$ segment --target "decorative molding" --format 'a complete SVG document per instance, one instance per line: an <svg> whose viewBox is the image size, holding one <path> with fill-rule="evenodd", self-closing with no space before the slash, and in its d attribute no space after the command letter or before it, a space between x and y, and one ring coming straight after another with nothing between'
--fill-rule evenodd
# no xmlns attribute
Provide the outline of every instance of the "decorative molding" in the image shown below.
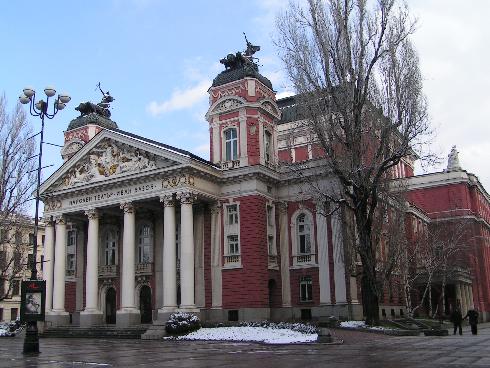
<svg viewBox="0 0 490 368"><path fill-rule="evenodd" d="M261 95L262 97L269 98L273 100L275 99L275 96L273 92L269 90L261 84L257 82L255 90L256 94L257 95Z"/></svg>
<svg viewBox="0 0 490 368"><path fill-rule="evenodd" d="M90 182L102 180L109 177L129 172L139 172L156 168L156 162L151 159L149 154L138 149L132 148L130 149L125 147L121 144L107 139L105 139L95 147L63 176L58 182L58 188L65 188Z"/></svg>
<svg viewBox="0 0 490 368"><path fill-rule="evenodd" d="M242 83L226 89L220 89L216 91L211 92L212 97L216 99L222 98L223 97L230 96L239 95L240 92L246 90L246 87L244 83Z"/></svg>
<svg viewBox="0 0 490 368"><path fill-rule="evenodd" d="M180 192L176 194L176 198L182 203L180 204L193 204L196 199L197 199L197 195L194 193L190 191L186 191L184 192Z"/></svg>
<svg viewBox="0 0 490 368"><path fill-rule="evenodd" d="M164 195L160 196L160 203L161 201L164 205L164 207L173 207L175 206L175 202L172 194L168 194L170 195Z"/></svg>
<svg viewBox="0 0 490 368"><path fill-rule="evenodd" d="M98 210L96 209L90 209L86 211L85 210L85 215L87 216L89 220L94 220L100 218L100 214Z"/></svg>
<svg viewBox="0 0 490 368"><path fill-rule="evenodd" d="M125 214L133 214L134 212L134 205L130 202L125 202L120 204L120 209L122 209Z"/></svg>
<svg viewBox="0 0 490 368"><path fill-rule="evenodd" d="M279 202L275 202L275 207L281 215L282 214L286 214L287 212L288 205L287 202L283 201L277 201Z"/></svg>
<svg viewBox="0 0 490 368"><path fill-rule="evenodd" d="M195 186L195 182L194 177L190 175L182 174L183 175L173 176L162 180L162 186L164 189L173 188L180 186L188 185L189 186Z"/></svg>
<svg viewBox="0 0 490 368"><path fill-rule="evenodd" d="M230 98L223 101L216 105L216 106L212 111L211 113L213 114L227 112L238 108L244 105L242 101L237 100L237 99Z"/></svg>
<svg viewBox="0 0 490 368"><path fill-rule="evenodd" d="M52 198L48 198L44 200L45 211L54 211L62 208L62 202L58 199Z"/></svg>
<svg viewBox="0 0 490 368"><path fill-rule="evenodd" d="M279 112L277 108L270 102L268 101L266 101L262 103L261 106L263 108L270 113L275 116L279 116Z"/></svg>
<svg viewBox="0 0 490 368"><path fill-rule="evenodd" d="M57 226L58 225L65 225L67 224L67 220L65 216L63 215L59 215L55 217L54 220Z"/></svg>

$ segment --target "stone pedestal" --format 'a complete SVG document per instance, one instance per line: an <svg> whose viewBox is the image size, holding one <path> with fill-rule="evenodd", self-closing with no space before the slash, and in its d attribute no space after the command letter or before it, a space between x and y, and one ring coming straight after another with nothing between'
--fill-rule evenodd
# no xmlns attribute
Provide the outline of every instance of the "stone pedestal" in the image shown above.
<svg viewBox="0 0 490 368"><path fill-rule="evenodd" d="M104 323L103 316L102 312L98 311L82 311L80 314L80 326L83 327L88 327L92 326L101 325Z"/></svg>
<svg viewBox="0 0 490 368"><path fill-rule="evenodd" d="M46 321L48 326L51 327L66 326L70 324L70 317L68 312L59 312L53 313L47 313L45 319Z"/></svg>
<svg viewBox="0 0 490 368"><path fill-rule="evenodd" d="M118 328L121 327L127 327L136 325L141 324L141 318L139 310L135 308L123 308L123 309L116 311L116 325Z"/></svg>

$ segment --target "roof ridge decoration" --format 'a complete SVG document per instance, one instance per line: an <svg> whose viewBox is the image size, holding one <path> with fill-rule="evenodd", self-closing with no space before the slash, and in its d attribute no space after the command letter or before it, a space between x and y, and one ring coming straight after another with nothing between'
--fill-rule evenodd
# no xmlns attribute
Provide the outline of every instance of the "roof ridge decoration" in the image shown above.
<svg viewBox="0 0 490 368"><path fill-rule="evenodd" d="M143 152L139 149L126 149L123 144L108 139L104 139L88 152L89 153L75 165L58 181L57 186L60 188L66 188L96 181L104 180L108 177L114 176L129 172L140 172L157 168L156 163L147 152Z"/></svg>

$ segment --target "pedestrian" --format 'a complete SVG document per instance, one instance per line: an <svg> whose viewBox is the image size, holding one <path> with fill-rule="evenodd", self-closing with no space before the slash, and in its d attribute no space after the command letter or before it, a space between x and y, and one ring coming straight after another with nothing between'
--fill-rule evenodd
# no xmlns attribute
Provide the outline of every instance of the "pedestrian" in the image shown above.
<svg viewBox="0 0 490 368"><path fill-rule="evenodd" d="M459 335L462 335L462 321L463 319L462 314L460 309L457 305L456 307L454 307L452 312L450 316L450 321L453 323L454 329L453 335L455 335L458 328L459 328Z"/></svg>
<svg viewBox="0 0 490 368"><path fill-rule="evenodd" d="M464 319L468 318L468 321L470 325L472 334L475 335L477 335L477 328L479 313L475 310L473 306L471 307L470 307Z"/></svg>

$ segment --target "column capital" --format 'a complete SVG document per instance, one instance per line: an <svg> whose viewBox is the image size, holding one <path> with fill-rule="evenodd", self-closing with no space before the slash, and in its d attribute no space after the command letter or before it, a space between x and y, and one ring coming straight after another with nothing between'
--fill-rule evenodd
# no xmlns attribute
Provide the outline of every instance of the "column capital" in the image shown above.
<svg viewBox="0 0 490 368"><path fill-rule="evenodd" d="M197 199L197 195L194 193L190 191L185 191L183 192L178 192L176 195L176 199L180 201L182 205L183 204L193 204L193 202Z"/></svg>
<svg viewBox="0 0 490 368"><path fill-rule="evenodd" d="M54 220L57 225L66 225L67 221L66 216L62 215L58 215L54 217Z"/></svg>
<svg viewBox="0 0 490 368"><path fill-rule="evenodd" d="M132 202L125 202L120 204L120 210L121 208L126 215L126 213L130 214L134 213L134 204L133 206Z"/></svg>
<svg viewBox="0 0 490 368"><path fill-rule="evenodd" d="M278 213L283 214L285 214L287 211L288 203L285 201L277 201L276 203L275 201L275 206L278 211Z"/></svg>
<svg viewBox="0 0 490 368"><path fill-rule="evenodd" d="M211 214L215 214L216 215L220 213L222 209L222 204L218 202L214 202L209 206Z"/></svg>
<svg viewBox="0 0 490 368"><path fill-rule="evenodd" d="M90 209L86 211L85 210L85 215L87 216L89 220L94 220L100 218L100 213L97 209L93 208L94 209Z"/></svg>
<svg viewBox="0 0 490 368"><path fill-rule="evenodd" d="M43 221L46 227L51 226L55 225L54 224L54 220L52 216L44 216L43 218L42 216L42 221Z"/></svg>
<svg viewBox="0 0 490 368"><path fill-rule="evenodd" d="M164 207L174 207L175 205L174 199L172 194L168 194L164 195L161 195L160 198L160 202L164 204Z"/></svg>

